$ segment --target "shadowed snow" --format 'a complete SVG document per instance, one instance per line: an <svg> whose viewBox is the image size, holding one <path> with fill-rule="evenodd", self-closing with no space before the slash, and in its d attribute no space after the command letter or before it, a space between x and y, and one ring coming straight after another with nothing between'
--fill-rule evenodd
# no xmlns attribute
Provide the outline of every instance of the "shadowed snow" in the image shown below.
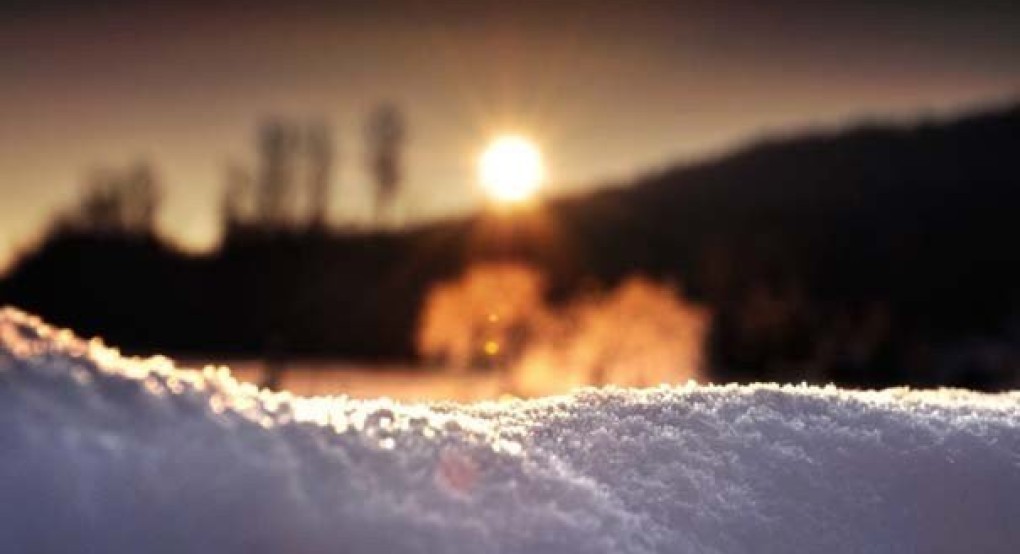
<svg viewBox="0 0 1020 554"><path fill-rule="evenodd" d="M291 397L237 384L224 369L179 370L167 359L131 360L95 341L85 342L13 309L0 311L0 542L5 552L729 552L1013 552L1020 539L1020 394L985 395L955 391L850 392L832 388L749 386L584 390L570 396L504 403L407 405L381 400Z"/></svg>

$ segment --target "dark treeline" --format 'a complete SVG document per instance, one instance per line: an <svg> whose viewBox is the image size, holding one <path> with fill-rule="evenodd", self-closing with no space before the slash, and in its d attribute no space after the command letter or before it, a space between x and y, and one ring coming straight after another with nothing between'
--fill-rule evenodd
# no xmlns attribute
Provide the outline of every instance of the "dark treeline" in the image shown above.
<svg viewBox="0 0 1020 554"><path fill-rule="evenodd" d="M719 159L650 176L627 187L551 202L529 213L483 215L395 232L344 234L321 227L271 230L237 223L229 225L222 247L212 255L188 256L168 247L150 232L60 226L39 249L23 257L0 284L0 302L17 305L86 334L97 334L129 350L221 355L335 356L350 359L411 359L419 307L428 288L479 260L510 257L539 265L549 276L555 301L595 286L609 286L634 273L679 282L690 297L710 307L715 315L709 347L709 369L716 380L830 381L855 386L950 384L989 389L1016 386L1020 375L1020 222L1020 107L943 123L927 123L908 128L864 127L837 134L780 139L750 147Z"/></svg>

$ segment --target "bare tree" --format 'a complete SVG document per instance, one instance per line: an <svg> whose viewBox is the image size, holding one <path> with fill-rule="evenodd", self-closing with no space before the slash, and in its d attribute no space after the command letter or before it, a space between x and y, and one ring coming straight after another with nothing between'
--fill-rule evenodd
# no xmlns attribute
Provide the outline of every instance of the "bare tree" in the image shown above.
<svg viewBox="0 0 1020 554"><path fill-rule="evenodd" d="M293 173L293 156L296 144L296 137L292 127L280 121L273 120L264 124L260 131L261 171L256 210L257 223L264 228L277 229L284 227L289 223L289 208L293 201L294 192Z"/></svg>
<svg viewBox="0 0 1020 554"><path fill-rule="evenodd" d="M140 162L128 171L99 170L90 177L86 190L77 207L64 218L64 224L79 230L101 233L150 234L155 232L155 221L159 200L158 189L154 172L148 163Z"/></svg>
<svg viewBox="0 0 1020 554"><path fill-rule="evenodd" d="M308 198L309 202L308 223L311 228L320 229L325 228L330 185L330 175L334 161L334 143L328 125L320 121L312 124L309 128L306 135L308 160L309 164L308 176L309 194Z"/></svg>
<svg viewBox="0 0 1020 554"><path fill-rule="evenodd" d="M377 221L382 221L384 213L391 207L397 195L402 178L400 163L406 132L405 121L401 111L393 104L382 104L370 115L366 129L369 157L369 165L375 181L375 215Z"/></svg>
<svg viewBox="0 0 1020 554"><path fill-rule="evenodd" d="M221 207L222 211L222 221L227 230L235 229L251 222L253 217L252 194L253 194L251 173L244 167L236 163L230 163L226 169L226 185L224 189Z"/></svg>
<svg viewBox="0 0 1020 554"><path fill-rule="evenodd" d="M158 191L156 187L154 172L150 165L144 162L139 162L128 172L122 185L124 198L122 207L124 220L123 225L125 229L141 233L147 232L155 229L155 220L158 203Z"/></svg>

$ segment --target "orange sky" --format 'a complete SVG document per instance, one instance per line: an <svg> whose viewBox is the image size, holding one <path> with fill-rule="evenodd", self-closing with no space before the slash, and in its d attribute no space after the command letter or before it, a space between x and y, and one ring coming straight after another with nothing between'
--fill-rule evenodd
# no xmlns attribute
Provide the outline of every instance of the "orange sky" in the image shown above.
<svg viewBox="0 0 1020 554"><path fill-rule="evenodd" d="M410 219L464 212L479 205L474 183L474 159L490 135L506 131L530 135L543 146L553 193L592 186L726 148L768 132L837 125L864 118L908 118L1012 98L1020 91L1020 13L1010 2L924 3L863 7L834 3L813 7L803 3L702 2L636 0L517 2L434 0L404 0L374 3L349 0L278 9L263 1L239 10L236 3L100 3L101 9L63 1L41 8L28 5L0 8L0 222L0 265L30 239L56 210L72 202L88 170L147 158L155 164L165 193L160 228L185 244L198 247L214 245L224 168L229 160L252 163L256 122L268 115L328 118L335 126L341 154L330 213L335 222L365 222L369 207L361 131L365 113L379 100L393 99L405 109L410 123L405 204Z"/></svg>

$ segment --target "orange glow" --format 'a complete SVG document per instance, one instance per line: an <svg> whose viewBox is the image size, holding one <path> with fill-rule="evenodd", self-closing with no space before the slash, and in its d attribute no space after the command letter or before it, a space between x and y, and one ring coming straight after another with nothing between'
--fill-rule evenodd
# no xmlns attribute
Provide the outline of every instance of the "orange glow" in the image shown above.
<svg viewBox="0 0 1020 554"><path fill-rule="evenodd" d="M512 264L488 264L474 267L458 281L442 283L432 288L426 299L416 338L417 349L422 355L455 370L466 370L483 364L488 355L487 340L495 343L496 347L505 352L512 336L519 335L544 317L545 308L542 297L545 286L543 277L530 268Z"/></svg>
<svg viewBox="0 0 1020 554"><path fill-rule="evenodd" d="M505 392L526 396L560 393L579 386L592 385L648 386L698 377L704 341L710 321L709 312L684 300L673 288L641 277L631 277L610 291L578 299L561 308L550 308L543 299L545 280L543 275L529 266L504 263L475 265L459 280L435 286L428 295L417 335L418 352L455 372L490 366L485 362L498 354L506 372Z"/></svg>

